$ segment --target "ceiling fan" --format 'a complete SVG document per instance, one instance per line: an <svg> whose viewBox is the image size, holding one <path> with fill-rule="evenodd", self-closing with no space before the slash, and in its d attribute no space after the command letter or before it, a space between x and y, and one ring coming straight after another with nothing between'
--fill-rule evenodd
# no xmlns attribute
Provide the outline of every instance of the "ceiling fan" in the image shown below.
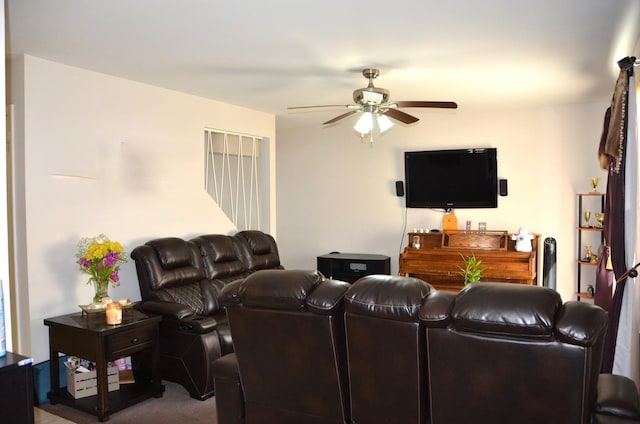
<svg viewBox="0 0 640 424"><path fill-rule="evenodd" d="M369 80L368 87L356 89L353 93L354 104L344 106L352 110L335 117L323 123L323 125L333 124L349 116L362 112L362 115L353 128L363 136L367 133L371 133L374 127L374 116L381 133L392 127L394 123L388 118L392 118L406 124L411 124L417 122L418 118L398 109L401 108L446 108L453 109L457 108L457 103L446 101L403 101L389 102L389 90L374 86L373 81L380 73L379 69L367 68L362 70L362 75ZM323 105L319 106L311 106L291 107L287 109L298 109L322 107L334 107L343 105Z"/></svg>

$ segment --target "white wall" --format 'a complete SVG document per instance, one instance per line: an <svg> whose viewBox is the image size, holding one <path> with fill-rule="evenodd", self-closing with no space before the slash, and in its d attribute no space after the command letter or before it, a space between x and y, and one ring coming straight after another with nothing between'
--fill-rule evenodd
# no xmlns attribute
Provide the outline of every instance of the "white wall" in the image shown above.
<svg viewBox="0 0 640 424"><path fill-rule="evenodd" d="M372 147L367 141L361 142L351 129L354 121L348 119L333 127L322 128L319 119L316 127L278 129L277 163L278 233L279 248L285 267L315 268L317 255L333 251L383 254L392 257L392 274L398 273L398 255L407 243L405 233L414 228L441 228L442 213L423 209L407 209L406 228L404 224L404 199L395 195L395 180L404 180L403 151L469 147L498 147L498 177L508 179L508 197L499 197L497 209L462 209L454 211L462 228L468 218L476 229L478 221L487 221L487 229L514 232L523 226L540 235L538 284L542 283L542 246L545 238L552 237L557 240L557 285L564 300L575 299L577 192L590 191L589 179L593 176L603 176L600 189L605 190L606 174L598 167L597 152L604 113L609 101L598 104L591 104L516 110L488 111L466 111L463 104L457 111L410 110L422 119L411 127L397 125L384 135L376 137Z"/></svg>
<svg viewBox="0 0 640 424"><path fill-rule="evenodd" d="M173 235L186 238L205 233L233 233L235 229L206 193L203 186L204 154L203 129L207 127L269 137L272 151L269 157L275 158L275 117L271 115L56 63L34 57L26 56L11 63L10 100L16 107L17 125L15 141L18 159L16 184L23 187L24 198L17 198L17 227L18 286L29 288L23 295L23 318L21 352L34 357L37 362L48 359L48 337L43 318L79 311L78 304L89 303L93 295L85 274L80 273L75 262L76 243L80 238L104 233L112 239L120 241L127 252L151 238ZM134 263L130 261L121 269L122 286L109 290L113 297L140 300Z"/></svg>

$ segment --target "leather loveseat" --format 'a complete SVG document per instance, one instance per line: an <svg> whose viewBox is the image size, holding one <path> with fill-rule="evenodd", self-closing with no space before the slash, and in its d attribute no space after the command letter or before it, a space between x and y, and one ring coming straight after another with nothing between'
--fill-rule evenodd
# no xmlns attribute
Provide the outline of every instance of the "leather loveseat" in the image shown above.
<svg viewBox="0 0 640 424"><path fill-rule="evenodd" d="M600 308L583 302L570 301L563 304L557 292L547 288L504 283L471 284L459 293L436 291L423 281L407 277L373 275L364 277L347 288L338 281L320 279L315 272L270 271L257 273L223 288L219 300L226 306L232 331L248 332L246 339L236 345L235 352L217 359L213 364L218 424L257 423L380 423L427 424L487 423L604 424L640 423L640 402L635 384L625 377L599 374L608 315Z"/></svg>
<svg viewBox="0 0 640 424"><path fill-rule="evenodd" d="M174 237L167 237L151 240L133 250L130 255L135 262L142 300L140 308L147 313L163 315L160 325L160 343L161 375L162 379L179 383L185 387L193 398L204 400L214 395L213 376L211 372L211 363L222 355L234 351L226 315L218 300L218 294L225 285L237 279L246 277L259 269L281 268L276 243L272 236L262 232L252 230L240 232L232 236L216 234L201 235L190 240Z"/></svg>

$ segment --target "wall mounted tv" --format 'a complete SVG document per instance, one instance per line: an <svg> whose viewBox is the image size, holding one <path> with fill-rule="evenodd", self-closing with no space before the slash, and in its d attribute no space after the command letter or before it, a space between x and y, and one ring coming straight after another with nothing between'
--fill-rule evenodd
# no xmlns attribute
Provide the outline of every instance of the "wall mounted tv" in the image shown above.
<svg viewBox="0 0 640 424"><path fill-rule="evenodd" d="M406 206L410 208L441 208L448 210L459 208L497 208L498 185L497 172L497 148L471 148L466 149L419 151L405 152L405 186Z"/></svg>

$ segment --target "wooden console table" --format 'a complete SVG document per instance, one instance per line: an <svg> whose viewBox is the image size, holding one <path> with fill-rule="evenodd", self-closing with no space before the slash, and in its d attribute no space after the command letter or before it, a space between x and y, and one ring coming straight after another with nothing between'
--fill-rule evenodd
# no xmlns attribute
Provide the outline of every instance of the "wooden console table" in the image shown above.
<svg viewBox="0 0 640 424"><path fill-rule="evenodd" d="M534 235L532 242L532 252L519 252L515 250L515 242L507 232L492 232L480 233L476 231L466 232L462 231L448 232L439 233L409 233L409 244L399 256L399 271L400 275L412 276L424 280L439 290L458 291L464 287L463 279L460 273L460 269L464 264L461 255L468 256L474 255L482 261L482 266L486 268L480 281L505 282L533 285L537 285L537 248L538 236ZM414 236L418 239L420 244L419 248L412 247Z"/></svg>
<svg viewBox="0 0 640 424"><path fill-rule="evenodd" d="M46 319L43 323L49 327L50 362L51 372L51 391L48 395L52 404L59 402L97 416L101 422L109 419L109 414L118 411L152 396L161 397L165 388L161 384L159 362L159 343L158 339L160 316L148 316L134 309L126 309L123 314L123 323L116 325L107 325L104 314L87 314L77 313ZM65 388L60 388L58 356L62 352L95 362L97 374L97 395L79 399L74 399ZM107 362L141 352L150 352L151 379L140 379L136 376L135 384L121 384L118 391L108 392L107 369Z"/></svg>

